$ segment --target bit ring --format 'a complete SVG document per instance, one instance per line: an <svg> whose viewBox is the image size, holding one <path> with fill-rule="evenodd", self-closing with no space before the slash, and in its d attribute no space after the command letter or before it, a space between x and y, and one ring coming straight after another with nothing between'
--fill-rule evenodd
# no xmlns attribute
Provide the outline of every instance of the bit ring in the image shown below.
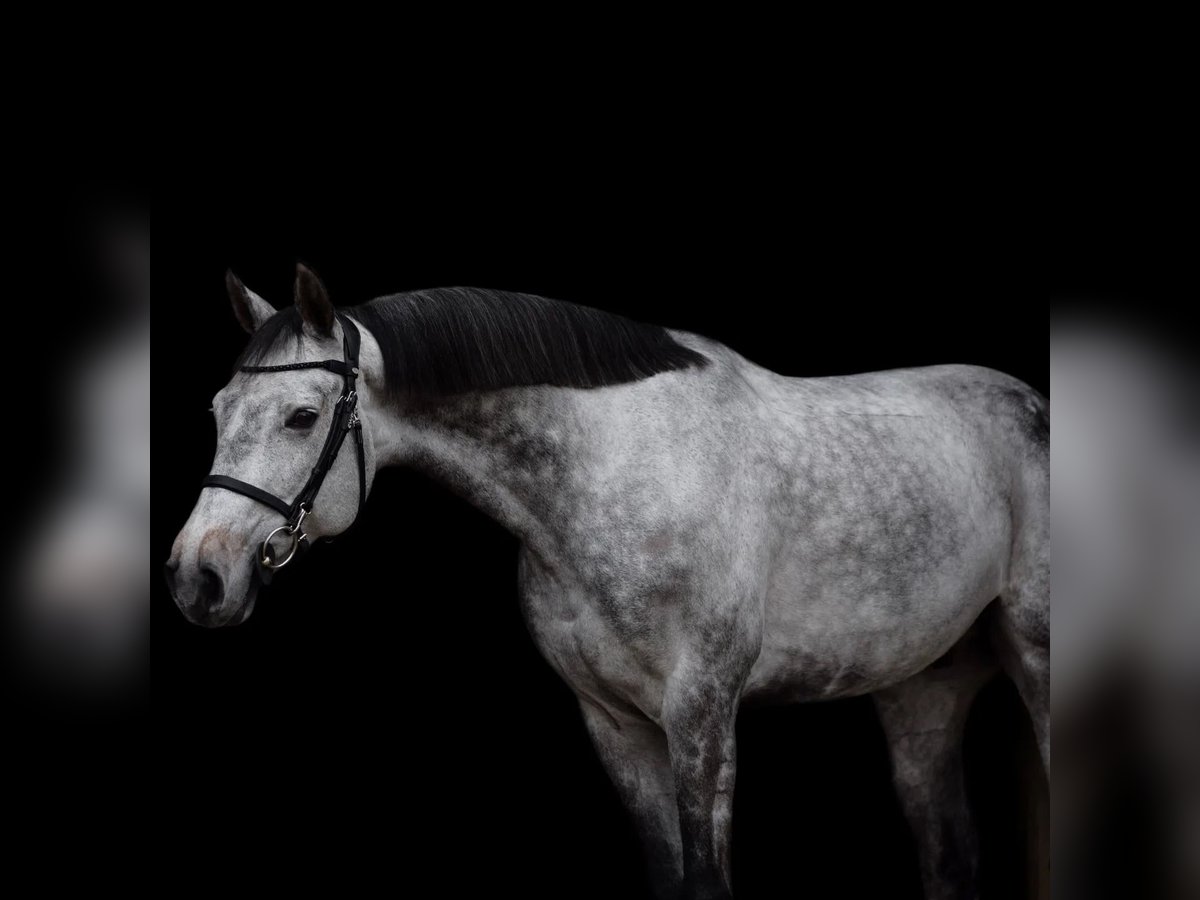
<svg viewBox="0 0 1200 900"><path fill-rule="evenodd" d="M300 540L305 535L296 527L286 524L274 529L262 543L261 548L260 564L272 570L280 569L291 561L297 550ZM270 542L279 532L285 532L291 537L292 543L290 549L285 558L278 562L273 561L270 554L271 550Z"/></svg>

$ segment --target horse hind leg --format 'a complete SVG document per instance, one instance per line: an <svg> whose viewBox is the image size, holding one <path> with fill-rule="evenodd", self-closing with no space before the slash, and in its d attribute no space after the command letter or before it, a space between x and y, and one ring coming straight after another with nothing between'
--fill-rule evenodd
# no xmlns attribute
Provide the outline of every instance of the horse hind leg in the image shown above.
<svg viewBox="0 0 1200 900"><path fill-rule="evenodd" d="M968 804L962 762L962 743L968 714L979 689L998 672L992 653L982 644L978 629L974 629L937 663L907 680L873 695L890 751L894 783L901 807L914 835L926 900L967 900L978 896L978 841Z"/></svg>
<svg viewBox="0 0 1200 900"><path fill-rule="evenodd" d="M1049 778L1051 749L1050 696L1050 589L1048 509L1044 506L1039 520L1018 525L1008 581L999 599L989 611L990 619L988 623L994 649L1004 671L1014 684L1030 718L1045 777ZM1037 896L1049 896L1049 823L1048 796L1039 788L1030 824L1032 841L1029 845L1031 872L1036 880L1033 890Z"/></svg>
<svg viewBox="0 0 1200 900"><path fill-rule="evenodd" d="M1001 594L992 622L993 644L1005 672L1013 681L1030 716L1047 777L1050 763L1050 630L1049 490L1048 474L1027 475L1028 485L1018 509L1018 521L1014 523L1015 535L1007 582Z"/></svg>
<svg viewBox="0 0 1200 900"><path fill-rule="evenodd" d="M1011 596L1001 598L997 614L993 620L993 637L999 659L1006 673L1014 683L1031 720L1045 772L1049 776L1050 754L1050 664L1048 599L1039 597L1040 589L1032 586L1030 590L1021 587Z"/></svg>

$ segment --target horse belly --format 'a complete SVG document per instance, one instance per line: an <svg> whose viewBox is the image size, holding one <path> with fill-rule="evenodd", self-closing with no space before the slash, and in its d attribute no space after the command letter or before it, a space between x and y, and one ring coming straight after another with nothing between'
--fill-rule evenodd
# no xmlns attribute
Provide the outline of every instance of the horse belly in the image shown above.
<svg viewBox="0 0 1200 900"><path fill-rule="evenodd" d="M866 527L824 543L809 532L794 546L807 548L792 553L773 573L764 602L762 647L743 694L749 698L801 701L831 699L869 693L902 681L928 666L950 649L999 593L1006 564L1010 530L1001 511L995 508L974 516L965 511L944 520L937 536L913 541L913 529L895 531L902 522L893 521L891 538Z"/></svg>

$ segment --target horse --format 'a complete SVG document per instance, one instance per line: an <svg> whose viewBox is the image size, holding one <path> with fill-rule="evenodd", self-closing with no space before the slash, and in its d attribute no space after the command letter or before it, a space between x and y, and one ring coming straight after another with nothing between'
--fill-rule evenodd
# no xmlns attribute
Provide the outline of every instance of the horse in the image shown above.
<svg viewBox="0 0 1200 900"><path fill-rule="evenodd" d="M297 267L293 305L279 312L229 272L226 283L236 318L252 336L232 378L212 401L218 434L213 469L172 549L166 573L175 604L191 622L211 627L237 624L250 615L261 583L307 539L336 536L350 527L380 467L410 466L445 484L517 536L521 612L542 655L574 693L596 752L636 826L657 897L729 898L736 713L743 702L810 702L870 694L876 699L902 809L915 834L924 889L929 898L976 896L978 851L965 795L960 752L967 712L977 691L997 671L1009 675L1029 713L1043 762L1049 767L1049 401L1020 380L985 367L946 365L834 377L790 378L762 368L714 340L555 300L479 288L421 289L335 310L320 279L304 265ZM359 452L339 452L342 437L355 431Z"/></svg>

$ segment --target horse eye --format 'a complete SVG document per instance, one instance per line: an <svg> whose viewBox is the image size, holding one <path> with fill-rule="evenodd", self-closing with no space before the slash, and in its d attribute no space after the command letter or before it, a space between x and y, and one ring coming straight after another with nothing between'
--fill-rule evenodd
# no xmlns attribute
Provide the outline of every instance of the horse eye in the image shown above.
<svg viewBox="0 0 1200 900"><path fill-rule="evenodd" d="M298 429L306 429L311 427L316 421L318 413L314 410L308 409L301 409L292 414L286 423L286 427Z"/></svg>

